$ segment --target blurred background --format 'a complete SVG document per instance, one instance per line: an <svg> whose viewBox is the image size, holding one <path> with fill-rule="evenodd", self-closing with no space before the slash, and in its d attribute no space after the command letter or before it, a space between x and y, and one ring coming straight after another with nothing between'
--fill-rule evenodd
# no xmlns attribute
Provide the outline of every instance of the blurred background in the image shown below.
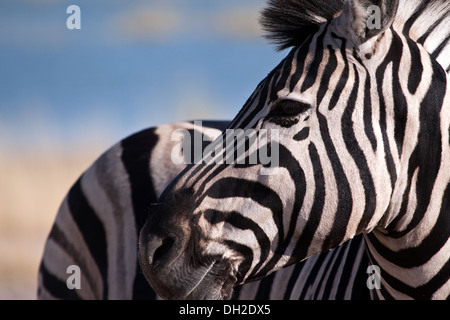
<svg viewBox="0 0 450 320"><path fill-rule="evenodd" d="M258 22L259 13L266 2L258 0L76 0L1 0L0 5L0 299L35 299L38 267L44 244L62 199L78 176L103 152L117 141L135 132L148 127L182 120L205 119L232 119L261 80L275 67L285 54L278 52L263 38ZM81 8L81 30L70 30L65 26L70 14L66 13L67 7L73 4Z"/></svg>

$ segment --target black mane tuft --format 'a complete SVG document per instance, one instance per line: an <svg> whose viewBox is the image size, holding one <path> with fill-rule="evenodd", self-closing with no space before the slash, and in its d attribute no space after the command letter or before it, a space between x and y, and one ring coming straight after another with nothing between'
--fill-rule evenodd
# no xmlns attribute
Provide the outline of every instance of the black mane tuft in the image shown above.
<svg viewBox="0 0 450 320"><path fill-rule="evenodd" d="M299 45L311 34L317 31L321 23L334 18L343 10L344 0L320 0L316 1L306 0L269 0L268 7L263 10L260 22L263 28L268 33L264 36L276 44L280 50Z"/></svg>

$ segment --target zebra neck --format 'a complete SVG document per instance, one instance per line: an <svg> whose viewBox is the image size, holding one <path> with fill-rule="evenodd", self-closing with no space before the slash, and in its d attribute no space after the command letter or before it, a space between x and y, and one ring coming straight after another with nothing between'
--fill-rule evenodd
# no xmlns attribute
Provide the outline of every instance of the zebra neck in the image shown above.
<svg viewBox="0 0 450 320"><path fill-rule="evenodd" d="M401 0L397 14L394 24L394 28L423 46L432 57L438 61L446 72L450 72L450 37L448 27L450 23L450 2L438 0Z"/></svg>
<svg viewBox="0 0 450 320"><path fill-rule="evenodd" d="M372 264L380 267L381 289L372 291L373 298L418 299L447 299L450 295L450 281L448 277L450 273L450 161L450 84L444 72L435 62L431 62L432 76L429 87L422 101L416 121L417 125L416 132L411 131L408 135L416 140L406 158L404 150L399 156L407 165L398 177L394 193L399 195L391 200L391 205L375 229L370 233L365 234L370 259Z"/></svg>
<svg viewBox="0 0 450 320"><path fill-rule="evenodd" d="M411 237L395 239L377 230L365 235L370 264L378 269L379 286L370 292L373 299L417 299L421 300L440 299L448 299L450 292L450 281L448 277L450 270L449 254L450 250L450 242L447 234L442 232L441 228L434 227L429 234L415 241L407 240Z"/></svg>
<svg viewBox="0 0 450 320"><path fill-rule="evenodd" d="M390 220L389 225L380 226L365 236L371 263L379 267L381 279L381 290L372 290L373 298L418 299L447 299L450 295L450 240L450 135L450 86L448 82L445 91L435 83L427 96L444 96L438 120L429 122L422 115L421 128L422 132L432 133L431 137L419 142L409 161L408 192L403 194L403 201L395 218ZM424 108L424 112L430 112L431 108ZM431 131L433 127L437 127L435 131Z"/></svg>

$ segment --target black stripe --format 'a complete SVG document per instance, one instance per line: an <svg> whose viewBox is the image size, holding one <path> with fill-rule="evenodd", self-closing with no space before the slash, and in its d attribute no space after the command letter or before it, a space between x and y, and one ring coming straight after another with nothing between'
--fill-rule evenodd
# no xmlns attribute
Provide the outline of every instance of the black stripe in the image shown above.
<svg viewBox="0 0 450 320"><path fill-rule="evenodd" d="M280 162L279 166L287 169L292 180L296 182L294 197L295 201L293 206L289 223L289 228L285 237L282 227L278 230L280 231L279 236L280 241L271 260L265 265L260 274L265 274L273 270L273 269L279 260L285 253L286 248L291 244L293 235L295 234L297 221L303 203L306 190L306 181L304 172L294 155L286 148L282 145L279 145L279 156ZM300 261L303 257L299 258L292 255L290 259L285 266ZM281 223L283 217L280 217Z"/></svg>
<svg viewBox="0 0 450 320"><path fill-rule="evenodd" d="M409 203L409 190L411 189L412 179L412 174L409 174L407 180L407 184L404 192L402 198L400 209L395 217L386 228L388 230L394 230L398 222L402 220L405 215L406 215ZM393 231L391 236L395 237L395 233Z"/></svg>
<svg viewBox="0 0 450 320"><path fill-rule="evenodd" d="M393 95L395 100L394 105L394 115L395 119L394 137L396 142L398 154L402 153L403 146L405 135L407 118L408 116L408 108L406 99L401 87L400 74L400 64L403 48L403 44L397 34L393 31L394 36L391 48L386 56L386 62L389 58L393 66L392 79L393 83L392 84ZM412 82L411 88L412 90L417 81L408 82L408 88ZM378 82L379 87L379 91L382 91L383 82ZM415 72L411 71L409 78L409 80L415 78L411 75ZM410 69L415 70L415 67Z"/></svg>
<svg viewBox="0 0 450 320"><path fill-rule="evenodd" d="M86 244L99 269L102 278L103 286L102 299L108 299L108 276L107 253L106 233L102 223L93 209L90 205L83 192L81 186L81 177L70 190L68 196L68 204L70 212L81 233Z"/></svg>
<svg viewBox="0 0 450 320"><path fill-rule="evenodd" d="M323 62L323 57L324 51L323 42L326 34L327 34L328 27L329 21L324 28L321 34L319 34L316 41L316 47L313 52L315 53L314 58L312 62L308 67L308 72L303 83L301 87L301 92L304 92L315 84L318 76L318 72L320 67ZM300 57L301 59L304 57Z"/></svg>
<svg viewBox="0 0 450 320"><path fill-rule="evenodd" d="M267 98L271 88L269 86L271 83L272 78L276 75L278 70L282 68L287 58L285 58L272 70L264 80L262 80L258 86L259 94L249 101L245 103L243 108L235 118L230 124L229 128L237 129L240 128L246 128L251 121L252 121L265 105ZM252 111L245 119L241 120L241 118L248 112L254 101L259 95L258 102ZM238 126L237 125L241 121L243 122Z"/></svg>
<svg viewBox="0 0 450 320"><path fill-rule="evenodd" d="M79 266L81 270L89 270L87 263L82 253L72 244L64 233L59 227L57 223L54 223L48 238L51 239L64 251L73 259L72 264ZM91 288L96 289L96 281L92 278L93 274L90 272L84 272L83 275L86 279L88 283ZM68 293L70 297L73 293ZM72 290L66 289L69 291L74 291ZM96 294L100 292L95 292Z"/></svg>
<svg viewBox="0 0 450 320"><path fill-rule="evenodd" d="M329 89L329 84L333 74L337 68L338 64L337 63L336 53L331 45L329 45L328 48L329 58L326 65L325 69L321 77L320 85L317 93L316 106L318 107L326 93Z"/></svg>
<svg viewBox="0 0 450 320"><path fill-rule="evenodd" d="M204 135L201 131L192 129L186 129L186 130L189 134L189 136L183 136L183 144L183 146L186 141L184 139L191 138L190 148L189 152L186 152L183 148L183 159L186 164L189 164L194 163L195 160L200 159L201 156L202 158L203 151L211 142L208 137ZM194 141L197 139L193 138L198 136L199 138L200 136L200 141ZM198 144L201 144L199 149L196 148ZM197 151L198 153L195 152Z"/></svg>
<svg viewBox="0 0 450 320"><path fill-rule="evenodd" d="M255 266L252 271L247 277L250 280L254 278L256 273L269 254L271 245L271 243L269 239L262 228L254 221L243 216L238 212L234 211L226 212L222 212L212 209L208 209L203 212L205 218L210 224L214 225L221 222L225 222L229 224L235 228L242 230L251 230L254 234L258 242L260 249L260 260Z"/></svg>
<svg viewBox="0 0 450 320"><path fill-rule="evenodd" d="M334 261L330 259L330 263L334 263L333 264L329 273L329 276L325 285L324 291L321 300L329 300L330 295L334 285L335 276L338 270L341 265L342 261L345 263L346 260L343 260L343 258L346 251L346 247L349 243L344 243L344 245L339 247L334 250L335 251L339 250L338 255L335 261L333 262ZM316 295L317 296L321 289L318 289ZM324 277L326 276L328 272L324 272ZM326 270L328 271L329 266Z"/></svg>
<svg viewBox="0 0 450 320"><path fill-rule="evenodd" d="M235 117L229 124L227 128L231 128L241 121L242 117L247 113L250 107L251 107L258 96L266 81L267 77L266 77L259 83L254 91L244 104L243 106Z"/></svg>
<svg viewBox="0 0 450 320"><path fill-rule="evenodd" d="M231 165L225 164L212 164L210 165L201 165L202 169L203 167L203 172L197 177L197 181L199 181L207 174L209 174L209 177L204 180L201 185L197 187L196 194L197 198L195 200L197 204L200 204L203 200L205 196L204 191L206 187L207 183L209 183L212 179L216 177L224 170L230 166Z"/></svg>
<svg viewBox="0 0 450 320"><path fill-rule="evenodd" d="M322 272L320 276L320 278L316 277L315 281L317 284L316 289L313 295L313 300L317 300L322 287L325 283L325 278L330 267L333 269L333 260L334 260L336 255L339 256L335 259L339 259L340 254L341 256L342 247L338 247L333 250L328 252L326 252L328 257L327 264L324 266L322 266ZM323 300L327 300L325 296Z"/></svg>
<svg viewBox="0 0 450 320"><path fill-rule="evenodd" d="M297 141L301 141L307 139L309 135L309 131L310 131L309 127L305 127L299 132L295 135L294 135L293 139Z"/></svg>
<svg viewBox="0 0 450 320"><path fill-rule="evenodd" d="M441 109L443 105L446 92L446 76L442 68L436 61L432 61L433 69L433 75L431 84L427 93L422 101L420 108L420 125L418 137L418 142L409 160L408 177L409 185L411 183L414 173L417 169L419 170L416 185L417 205L412 219L407 228L401 232L391 232L389 236L398 238L403 236L415 227L422 219L428 207L433 187L440 167L441 157L441 145L443 143L439 125ZM391 223L392 227L399 220L398 217ZM403 206L409 200L405 194Z"/></svg>
<svg viewBox="0 0 450 320"><path fill-rule="evenodd" d="M230 166L230 164L226 164L226 155L227 144L229 144L233 141L234 147L236 141L231 140L229 136L227 140L226 132L223 132L221 136L215 140L223 144L219 148L219 144L213 148L218 148L217 152L221 152L222 164L205 164L189 166L177 177L181 177L188 173L189 175L188 179L192 179L198 171L203 170L196 178L196 182L201 180L205 177L203 176L209 175L196 190L196 196L199 197L195 200L198 204L202 201L205 195L203 193L207 183L216 176L224 170ZM237 148L235 146L234 150L234 159L238 159L236 157ZM173 180L169 186L170 186L176 183L177 179ZM194 185L195 182L190 182L189 185ZM249 147L248 143L246 143L245 148ZM241 165L235 164L233 165L238 167ZM214 141L211 145L217 144ZM211 151L211 152L215 153L217 151ZM221 138L221 141L217 140Z"/></svg>
<svg viewBox="0 0 450 320"><path fill-rule="evenodd" d="M363 235L358 235L343 245L349 244L350 245L341 276L338 284L338 288L336 292L336 300L343 300L345 297L346 291L349 286L352 288L351 299L366 300L370 300L370 294L366 284L367 276L368 257L364 250L360 259L361 260L355 260L360 249L364 244L364 240ZM352 273L355 265L358 265L357 271L352 284L350 280L353 275Z"/></svg>
<svg viewBox="0 0 450 320"><path fill-rule="evenodd" d="M158 140L156 133L154 128L142 131L127 138L121 142L122 150L121 159L129 176L131 191L131 195L136 226L137 237L139 238L140 231L147 219L149 211L150 204L157 202L154 186L150 174L150 156ZM136 276L133 285L133 299L155 299L156 295L147 282L137 260L136 261ZM136 244L136 254L138 249Z"/></svg>
<svg viewBox="0 0 450 320"><path fill-rule="evenodd" d="M448 280L448 276L450 273L450 260L448 260L443 266L429 281L422 285L415 287L408 285L396 278L389 274L388 271L380 267L381 276L393 289L409 296L417 300L430 300L433 294L445 284ZM382 285L382 293L384 297L390 299L394 298L388 293L386 289Z"/></svg>
<svg viewBox="0 0 450 320"><path fill-rule="evenodd" d="M447 45L450 40L450 35L448 35L440 44L432 53L431 55L433 59L437 59L438 57L442 51Z"/></svg>
<svg viewBox="0 0 450 320"><path fill-rule="evenodd" d="M282 67L285 62L286 58L285 57L267 76L267 77L260 82L254 92L246 102L243 107L239 112L237 116L230 122L229 128L235 128L233 129L241 128L245 128L247 125L255 116L260 110L261 106L261 102L265 103L267 96L269 91L268 86L271 81L272 77L277 73L278 69ZM247 112L248 112L250 108L254 103L257 97L260 97L258 103L252 113L245 119L243 123L238 126L237 124L242 121L242 119ZM264 95L264 98L261 97L261 94Z"/></svg>
<svg viewBox="0 0 450 320"><path fill-rule="evenodd" d="M292 292L302 270L308 260L305 260L298 263L296 263L293 271L290 276L283 299L287 300L291 298Z"/></svg>
<svg viewBox="0 0 450 320"><path fill-rule="evenodd" d="M305 191L305 179L303 171L295 158L288 149L280 145L279 153L280 159L280 166L287 168L293 181L297 182L295 193L295 202L293 207L289 229L285 237L282 218L283 216L283 208L281 200L278 195L269 188L260 183L246 180L226 177L217 181L196 201L201 204L202 199L206 196L219 199L229 197L239 197L250 198L257 202L261 205L268 208L272 211L273 220L278 230L279 242L274 254L270 261L258 272L258 276L266 274L271 271L282 256L288 246L295 231L296 221L302 204ZM215 169L220 171L224 169L219 167ZM218 176L215 172L212 177Z"/></svg>
<svg viewBox="0 0 450 320"><path fill-rule="evenodd" d="M273 290L277 290L276 284L274 282L276 273L274 272L267 276L262 279L261 278L260 284L258 287L257 294L256 292L255 300L269 300L270 298L270 294Z"/></svg>
<svg viewBox="0 0 450 320"><path fill-rule="evenodd" d="M429 4L428 5L428 1L422 1L419 6L416 7L414 11L410 17L405 23L403 28L402 33L409 37L409 33L412 26L416 21L423 13L426 9Z"/></svg>
<svg viewBox="0 0 450 320"><path fill-rule="evenodd" d="M417 40L417 43L424 45L427 39L434 30L441 24L443 20L447 18L450 11L450 9L448 9L445 13L441 13L441 17L440 17L434 22L432 26L428 28L426 32Z"/></svg>
<svg viewBox="0 0 450 320"><path fill-rule="evenodd" d="M309 273L306 280L305 281L304 288L298 298L298 300L305 300L306 293L307 293L309 288L315 283L318 273L320 270L328 254L328 252L324 252L320 254L319 254L317 258L313 267Z"/></svg>
<svg viewBox="0 0 450 320"><path fill-rule="evenodd" d="M361 219L359 222L356 233L357 234L361 233L367 226L371 219L376 207L376 197L375 188L372 175L368 166L367 159L356 138L353 126L352 116L355 109L360 81L359 80L359 75L355 67L355 74L354 87L349 97L348 103L341 118L341 128L343 137L347 150L356 164L361 181L363 185L365 197L365 202L364 211ZM368 109L370 109L372 105L368 105ZM348 224L348 220L343 222ZM341 215L336 216L341 218ZM367 82L365 84L367 87Z"/></svg>
<svg viewBox="0 0 450 320"><path fill-rule="evenodd" d="M366 67L361 62L361 64L366 72L366 78L364 88L364 110L363 114L364 128L365 133L371 145L373 151L375 152L377 148L377 142L374 131L373 127L372 118L372 110L371 87L371 81L370 74Z"/></svg>
<svg viewBox="0 0 450 320"><path fill-rule="evenodd" d="M384 300L395 300L393 296L388 292L384 286L381 286L380 292L380 296L383 297ZM374 300L380 300L380 298L377 293L377 291L373 292L372 293L374 297L373 301ZM380 267L380 271L381 273L381 269Z"/></svg>
<svg viewBox="0 0 450 320"><path fill-rule="evenodd" d="M188 182L191 179L202 169L206 170L206 166L211 166L203 163L201 164L196 164L187 166L186 168L181 171L175 179L170 182L166 189L172 188L181 176L182 177ZM209 150L205 150L209 153L207 154L215 153L215 151Z"/></svg>
<svg viewBox="0 0 450 320"><path fill-rule="evenodd" d="M332 228L322 244L322 251L326 251L339 245L343 240L352 209L353 204L350 186L342 166L342 164L334 146L331 138L326 117L322 115L318 110L317 113L321 134L333 171L337 186L338 197L337 202L338 207L335 216ZM344 127L341 131L345 131Z"/></svg>
<svg viewBox="0 0 450 320"><path fill-rule="evenodd" d="M283 87L277 87L277 84L280 85L280 82L277 82L277 80L280 76L281 70L283 69L286 62L286 59L284 59L283 62L283 66L280 68L275 69L276 71L275 73L269 82L270 86L270 93L268 103L275 101L278 99L278 95L277 94L279 90L283 89ZM261 110L260 107L264 107L259 105L257 109Z"/></svg>
<svg viewBox="0 0 450 320"><path fill-rule="evenodd" d="M282 218L283 216L283 207L282 202L277 193L260 183L236 178L227 177L217 181L197 200L197 204L201 203L204 197L208 196L212 198L219 199L235 197L249 198L263 206L271 210L273 218L272 218L277 228L279 237L279 242L283 242L284 234L284 230ZM270 262L277 261L282 255L277 252L269 262L270 266L269 270L267 266L260 270L256 276L264 275L271 271L276 262L272 265ZM262 264L258 263L258 267ZM246 265L243 269L247 269ZM242 273L242 277L246 274ZM238 268L241 270L241 266ZM211 176L216 176L215 174Z"/></svg>
<svg viewBox="0 0 450 320"><path fill-rule="evenodd" d="M396 168L395 166L390 148L390 144L387 135L387 120L386 103L383 94L384 76L388 65L392 62L393 66L393 78L398 80L395 76L399 71L399 60L402 55L402 41L396 32L392 30L393 37L389 51L384 61L380 65L376 72L376 77L378 94L380 105L380 125L383 141L386 163L390 178L392 191L394 189L397 178ZM392 83L393 88L401 89L400 83L396 83L396 86ZM393 60L395 56L398 60ZM401 150L399 145L397 149Z"/></svg>
<svg viewBox="0 0 450 320"><path fill-rule="evenodd" d="M448 213L450 212L450 184L449 184L444 194L440 212L437 221L429 233L418 246L395 251L391 250L383 245L373 233L367 235L367 236L374 248L382 257L403 268L412 268L420 266L424 264L434 256L444 245L448 239L448 235L450 234L450 217Z"/></svg>
<svg viewBox="0 0 450 320"><path fill-rule="evenodd" d="M244 119L243 119L241 124L238 127L234 124L238 122L232 121L233 129L244 128L246 128L251 121L255 119L256 115L260 112L263 107L265 106L268 95L270 91L270 87L269 86L271 83L272 78L271 77L267 77L264 81L263 86L259 94L259 98L257 103L254 107L250 114ZM283 60L280 64L280 65L285 62ZM273 70L276 71L280 66Z"/></svg>
<svg viewBox="0 0 450 320"><path fill-rule="evenodd" d="M314 237L321 220L323 213L323 209L325 201L325 178L323 174L323 170L318 152L314 144L312 143L308 146L309 154L313 167L315 186L314 201L308 218L300 236L297 241L295 248L292 253L290 260L295 262L305 258L307 256L308 250ZM291 222L291 225L296 225Z"/></svg>
<svg viewBox="0 0 450 320"><path fill-rule="evenodd" d="M209 164L201 163L201 165L195 165L187 166L177 177L183 177L187 182L191 179L202 169L204 170L198 178L197 176L197 180L200 180L203 176L209 172L208 166L212 167L215 164ZM226 128L222 130L222 134L216 138L213 142L206 144L202 144L203 149L202 151L205 156L207 155L216 154L216 148L220 150L217 151L224 150L224 141L226 137L225 132ZM175 178L169 185L166 189L170 188L177 182L178 178ZM193 135L191 137L191 146L195 143ZM219 147L218 142L220 142L220 139L222 139L222 146ZM228 126L231 124L227 121ZM223 122L223 126L227 123ZM213 127L218 128L217 125Z"/></svg>
<svg viewBox="0 0 450 320"><path fill-rule="evenodd" d="M203 169L203 171L197 178L197 180L201 180L202 177L207 174L214 165L215 164L209 164L203 163L189 165L173 180L170 183L165 189L171 189L175 185L179 178L183 177L190 186L194 183L189 183L189 180L193 179L193 178L199 171ZM223 151L223 145L219 149L219 144L220 140L225 138L225 134L223 131L221 135L215 141L208 145L208 147L204 151L204 155L212 155L212 154L216 155L216 152L220 152ZM223 144L223 139L221 143ZM190 142L193 143L193 140ZM162 199L162 194L161 197Z"/></svg>
<svg viewBox="0 0 450 320"><path fill-rule="evenodd" d="M251 181L229 177L227 177L217 181L206 191L205 195L215 199L221 199L235 197L249 198L261 205L271 210L272 214L272 218L277 227L281 242L284 236L282 216L283 214L283 205L281 200L277 193L273 191L273 190L258 182Z"/></svg>
<svg viewBox="0 0 450 320"><path fill-rule="evenodd" d="M305 61L307 56L310 48L309 48L312 42L313 38L312 36L309 36L307 40L302 44L300 48L297 49L297 53L296 56L294 54L294 58L296 57L296 68L290 79L290 92L292 92L300 79L301 75L302 77Z"/></svg>
<svg viewBox="0 0 450 320"><path fill-rule="evenodd" d="M293 49L282 62L283 62L282 66L281 68L277 68L277 71L276 76L273 76L273 81L276 81L275 85L272 85L271 91L270 102L274 101L278 99L278 92L283 89L285 88L288 77L290 76L292 63L295 50Z"/></svg>
<svg viewBox="0 0 450 320"><path fill-rule="evenodd" d="M69 290L67 286L66 282L59 279L49 272L49 271L42 260L39 271L42 278L43 283L43 287L53 296L60 299L73 300L81 300L80 296L77 293L77 289Z"/></svg>
<svg viewBox="0 0 450 320"><path fill-rule="evenodd" d="M369 259L367 254L363 254L362 259L357 270L354 280L351 296L352 300L369 300L371 299L370 295L370 291L367 286L366 282L368 278L367 269L369 263ZM345 291L343 292L342 297L345 295ZM353 258L348 258L349 262ZM349 272L353 270L349 269ZM350 268L350 264L349 267Z"/></svg>
<svg viewBox="0 0 450 320"><path fill-rule="evenodd" d="M409 74L408 79L408 89L411 94L415 94L420 83L421 82L424 69L423 66L419 49L417 43L407 37L407 42L411 56L411 65Z"/></svg>
<svg viewBox="0 0 450 320"><path fill-rule="evenodd" d="M332 37L336 38L341 40L342 42L340 49L341 55L344 61L345 66L341 74L338 82L335 88L334 89L332 97L331 97L328 109L331 110L336 106L344 88L345 88L349 78L349 65L348 60L346 54L346 39L344 38L338 37L335 33L331 33Z"/></svg>
<svg viewBox="0 0 450 320"><path fill-rule="evenodd" d="M384 258L392 263L404 268L412 268L420 266L424 264L432 258L444 245L448 239L448 235L450 234L450 219L447 212L441 212L435 224L429 234L418 246L395 251L386 247L378 240L374 234L368 234L368 238L376 251ZM449 196L448 191L446 196Z"/></svg>

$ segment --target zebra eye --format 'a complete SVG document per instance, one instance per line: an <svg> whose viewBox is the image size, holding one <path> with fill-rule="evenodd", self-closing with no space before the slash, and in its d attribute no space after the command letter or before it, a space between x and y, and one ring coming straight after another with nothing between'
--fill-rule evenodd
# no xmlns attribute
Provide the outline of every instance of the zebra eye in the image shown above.
<svg viewBox="0 0 450 320"><path fill-rule="evenodd" d="M281 100L275 104L275 105L266 117L270 122L277 124L283 127L289 127L299 122L298 116L309 109L310 109L310 105L298 101L290 100Z"/></svg>

